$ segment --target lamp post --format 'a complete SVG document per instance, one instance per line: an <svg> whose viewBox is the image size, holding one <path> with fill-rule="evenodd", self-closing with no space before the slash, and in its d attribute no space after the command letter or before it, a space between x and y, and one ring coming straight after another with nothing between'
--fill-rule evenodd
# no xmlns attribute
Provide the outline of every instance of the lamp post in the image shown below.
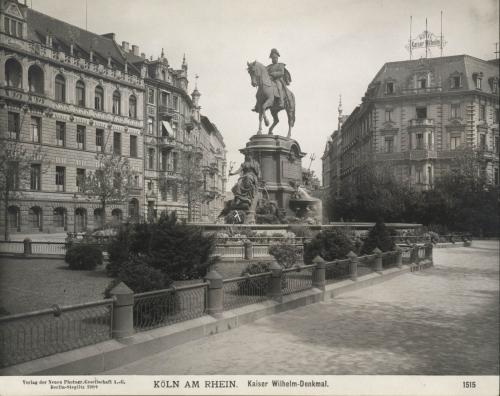
<svg viewBox="0 0 500 396"><path fill-rule="evenodd" d="M76 223L77 218L76 211L77 201L78 197L76 191L73 195L74 211L74 222L73 220L74 226L74 237L76 237L77 230Z"/></svg>

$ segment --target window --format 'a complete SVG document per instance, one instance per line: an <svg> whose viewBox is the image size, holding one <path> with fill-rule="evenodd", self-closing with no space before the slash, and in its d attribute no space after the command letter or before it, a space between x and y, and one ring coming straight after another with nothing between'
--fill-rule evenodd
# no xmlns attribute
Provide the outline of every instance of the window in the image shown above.
<svg viewBox="0 0 500 396"><path fill-rule="evenodd" d="M480 105L479 108L479 119L480 121L484 121L486 118L486 106L484 105Z"/></svg>
<svg viewBox="0 0 500 396"><path fill-rule="evenodd" d="M154 159L155 153L154 149L150 148L148 150L148 169L154 169Z"/></svg>
<svg viewBox="0 0 500 396"><path fill-rule="evenodd" d="M498 93L498 80L494 80L492 83L492 93Z"/></svg>
<svg viewBox="0 0 500 396"><path fill-rule="evenodd" d="M494 141L495 147L495 151L497 155L500 154L500 138L497 136L496 135ZM498 134L498 131L497 132Z"/></svg>
<svg viewBox="0 0 500 396"><path fill-rule="evenodd" d="M178 110L178 97L174 95L172 99L173 99L173 101L172 105L173 109Z"/></svg>
<svg viewBox="0 0 500 396"><path fill-rule="evenodd" d="M423 173L421 168L417 168L416 171L416 180L417 184L422 184L423 182Z"/></svg>
<svg viewBox="0 0 500 396"><path fill-rule="evenodd" d="M104 110L103 106L104 100L104 92L102 87L101 86L97 86L95 89L94 105L95 109L99 111L103 111Z"/></svg>
<svg viewBox="0 0 500 396"><path fill-rule="evenodd" d="M29 224L32 229L37 229L41 230L42 228L42 211L40 207L32 207L31 209L30 207L28 214L29 220Z"/></svg>
<svg viewBox="0 0 500 396"><path fill-rule="evenodd" d="M487 149L486 144L486 136L483 132L481 135L480 133L480 139L479 146L480 150L485 151Z"/></svg>
<svg viewBox="0 0 500 396"><path fill-rule="evenodd" d="M129 117L132 118L137 118L137 104L136 97L132 95L129 99Z"/></svg>
<svg viewBox="0 0 500 396"><path fill-rule="evenodd" d="M80 192L84 192L84 188L86 176L86 171L85 169L77 168L76 178L76 182L77 190Z"/></svg>
<svg viewBox="0 0 500 396"><path fill-rule="evenodd" d="M434 184L433 183L432 166L428 166L427 168L427 172L428 184L430 185Z"/></svg>
<svg viewBox="0 0 500 396"><path fill-rule="evenodd" d="M41 138L40 134L41 128L41 119L38 117L31 116L31 138L32 142L39 143L41 142Z"/></svg>
<svg viewBox="0 0 500 396"><path fill-rule="evenodd" d="M84 81L79 80L76 84L76 102L77 106L85 107L85 86L83 82Z"/></svg>
<svg viewBox="0 0 500 396"><path fill-rule="evenodd" d="M499 175L499 170L500 169L496 168L494 170L494 181L495 185L499 185L500 184Z"/></svg>
<svg viewBox="0 0 500 396"><path fill-rule="evenodd" d="M28 71L28 85L30 93L43 94L44 92L44 78L42 69L36 65L32 65Z"/></svg>
<svg viewBox="0 0 500 396"><path fill-rule="evenodd" d="M86 130L85 126L77 125L77 134L76 136L77 146L79 150L84 150L85 148L85 140Z"/></svg>
<svg viewBox="0 0 500 396"><path fill-rule="evenodd" d="M427 108L425 107L417 107L416 109L416 113L417 119L426 119L427 117Z"/></svg>
<svg viewBox="0 0 500 396"><path fill-rule="evenodd" d="M167 171L168 169L169 156L169 152L165 150L163 150L161 154L161 163L162 171Z"/></svg>
<svg viewBox="0 0 500 396"><path fill-rule="evenodd" d="M10 138L15 140L19 140L20 138L20 120L19 113L8 112L8 127Z"/></svg>
<svg viewBox="0 0 500 396"><path fill-rule="evenodd" d="M173 155L173 171L176 172L178 171L178 160L179 154L176 152L174 152Z"/></svg>
<svg viewBox="0 0 500 396"><path fill-rule="evenodd" d="M461 84L461 77L459 76L453 76L451 79L451 88L460 88Z"/></svg>
<svg viewBox="0 0 500 396"><path fill-rule="evenodd" d="M386 109L385 112L385 120L386 122L391 121L392 121L392 110L390 110Z"/></svg>
<svg viewBox="0 0 500 396"><path fill-rule="evenodd" d="M393 151L394 139L391 135L391 137L385 137L385 152L388 153L392 153Z"/></svg>
<svg viewBox="0 0 500 396"><path fill-rule="evenodd" d="M65 130L66 124L63 122L56 121L56 145L64 147L65 145Z"/></svg>
<svg viewBox="0 0 500 396"><path fill-rule="evenodd" d="M62 228L66 228L66 211L63 207L59 207L54 209L53 214L53 223L55 227Z"/></svg>
<svg viewBox="0 0 500 396"><path fill-rule="evenodd" d="M112 113L117 115L121 114L121 96L119 92L117 91L116 90L113 94L112 101Z"/></svg>
<svg viewBox="0 0 500 396"><path fill-rule="evenodd" d="M117 155L121 155L121 134L117 132L114 132L113 137L113 153Z"/></svg>
<svg viewBox="0 0 500 396"><path fill-rule="evenodd" d="M59 75L56 76L55 81L55 100L59 102L65 102L66 98L65 91L66 86L65 84L65 80L63 76L59 74Z"/></svg>
<svg viewBox="0 0 500 396"><path fill-rule="evenodd" d="M17 190L19 187L19 166L18 162L14 161L9 161L7 164L7 172L6 183L10 190Z"/></svg>
<svg viewBox="0 0 500 396"><path fill-rule="evenodd" d="M424 79L419 79L418 82L418 88L421 89L425 89L427 86L427 81L424 77Z"/></svg>
<svg viewBox="0 0 500 396"><path fill-rule="evenodd" d="M153 134L153 130L154 120L152 117L148 117L148 132L149 134Z"/></svg>
<svg viewBox="0 0 500 396"><path fill-rule="evenodd" d="M482 77L479 75L475 75L475 85L476 89L482 90L480 89L482 89Z"/></svg>
<svg viewBox="0 0 500 396"><path fill-rule="evenodd" d="M33 164L31 165L30 174L30 189L33 190L40 191L41 189L41 165L39 164Z"/></svg>
<svg viewBox="0 0 500 396"><path fill-rule="evenodd" d="M18 37L22 38L22 22L6 16L4 16L4 25L5 33L12 36Z"/></svg>
<svg viewBox="0 0 500 396"><path fill-rule="evenodd" d="M104 130L100 129L96 129L96 150L102 152L104 151Z"/></svg>
<svg viewBox="0 0 500 396"><path fill-rule="evenodd" d="M424 149L424 138L423 133L417 133L416 136L416 149L420 150Z"/></svg>
<svg viewBox="0 0 500 396"><path fill-rule="evenodd" d="M461 143L461 139L460 136L451 136L450 145L451 150L454 150L460 147Z"/></svg>
<svg viewBox="0 0 500 396"><path fill-rule="evenodd" d="M386 85L386 94L393 94L394 92L394 83L392 82L387 82Z"/></svg>
<svg viewBox="0 0 500 396"><path fill-rule="evenodd" d="M427 148L430 150L434 149L433 148L433 133L431 132L429 132L427 136Z"/></svg>
<svg viewBox="0 0 500 396"><path fill-rule="evenodd" d="M65 167L56 167L56 173L55 178L56 190L59 191L65 191Z"/></svg>
<svg viewBox="0 0 500 396"><path fill-rule="evenodd" d="M452 103L451 106L451 117L452 119L456 118L460 118L460 103Z"/></svg>
<svg viewBox="0 0 500 396"><path fill-rule="evenodd" d="M162 70L161 72L161 76L163 81L166 81L166 74L165 70Z"/></svg>
<svg viewBox="0 0 500 396"><path fill-rule="evenodd" d="M153 89L149 88L148 91L148 103L150 104L154 104L155 102L155 93Z"/></svg>
<svg viewBox="0 0 500 396"><path fill-rule="evenodd" d="M175 183L173 184L172 185L172 199L175 203L178 199L178 187L176 183Z"/></svg>
<svg viewBox="0 0 500 396"><path fill-rule="evenodd" d="M170 104L170 94L162 91L161 94L161 105L164 106L169 106Z"/></svg>
<svg viewBox="0 0 500 396"><path fill-rule="evenodd" d="M137 136L133 135L130 135L130 157L137 157Z"/></svg>
<svg viewBox="0 0 500 396"><path fill-rule="evenodd" d="M496 107L494 114L494 124L498 124L500 119L500 110L497 108Z"/></svg>
<svg viewBox="0 0 500 396"><path fill-rule="evenodd" d="M7 86L15 88L22 88L22 69L20 63L14 59L11 58L6 61L5 66L5 74Z"/></svg>

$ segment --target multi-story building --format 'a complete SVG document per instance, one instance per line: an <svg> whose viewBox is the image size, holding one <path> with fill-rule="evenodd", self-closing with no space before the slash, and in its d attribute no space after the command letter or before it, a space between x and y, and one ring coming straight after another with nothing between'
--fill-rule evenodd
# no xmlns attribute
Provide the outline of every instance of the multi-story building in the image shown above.
<svg viewBox="0 0 500 396"><path fill-rule="evenodd" d="M142 175L143 165L142 142L144 81L141 77L141 71L126 62L112 35L97 35L42 14L16 1L2 0L0 4L0 124L3 138L15 139L28 150L39 147L41 161L33 161L29 180L18 187L23 192L21 198L9 205L7 219L11 230L24 232L43 231L81 230L98 226L102 215L97 202L80 195L80 184L88 171L96 170L96 152L113 153L129 158L131 169ZM127 202L109 206L108 218L120 219L138 215L141 204L141 181L137 178L137 189L133 190Z"/></svg>
<svg viewBox="0 0 500 396"><path fill-rule="evenodd" d="M385 63L370 84L360 106L355 109L341 127L340 136L341 155L336 160L340 167L340 180L353 183L368 165L380 164L389 165L397 179L419 190L430 188L436 178L448 171L460 148L474 149L480 153L480 167L492 183L499 184L498 168L499 150L499 104L498 91L499 77L498 60L486 61L465 55ZM325 155L323 161L331 161L331 155ZM330 171L330 184L332 179Z"/></svg>
<svg viewBox="0 0 500 396"><path fill-rule="evenodd" d="M147 59L137 45L117 44L113 33L98 35L40 13L15 0L0 0L0 130L2 138L18 140L21 145L37 149L40 159L32 162L29 180L18 187L21 192L15 201L9 203L7 219L1 207L0 226L7 221L12 232L69 231L97 228L101 223L100 203L83 194L81 185L86 175L97 168L96 153L119 155L128 159L134 178L127 197L122 203L108 205L106 219L145 218L163 210L177 211L180 217L187 217L187 204L180 187L182 152L194 151L209 164L216 163L221 174L197 207L193 220L214 220L211 214L223 206L218 197L224 195L225 147L221 134L207 118L200 115L198 89L188 96L187 64L185 60L180 70L171 69L163 53L157 60Z"/></svg>

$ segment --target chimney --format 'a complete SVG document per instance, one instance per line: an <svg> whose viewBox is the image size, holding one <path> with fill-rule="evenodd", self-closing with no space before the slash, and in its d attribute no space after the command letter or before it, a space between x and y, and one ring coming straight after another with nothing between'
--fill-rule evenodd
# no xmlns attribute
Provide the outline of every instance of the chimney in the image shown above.
<svg viewBox="0 0 500 396"><path fill-rule="evenodd" d="M139 46L137 45L132 45L132 51L133 55L138 56L139 56Z"/></svg>
<svg viewBox="0 0 500 396"><path fill-rule="evenodd" d="M146 58L146 54L145 53L141 53L141 56L144 60Z"/></svg>
<svg viewBox="0 0 500 396"><path fill-rule="evenodd" d="M122 42L122 48L125 52L129 52L129 42L123 41Z"/></svg>

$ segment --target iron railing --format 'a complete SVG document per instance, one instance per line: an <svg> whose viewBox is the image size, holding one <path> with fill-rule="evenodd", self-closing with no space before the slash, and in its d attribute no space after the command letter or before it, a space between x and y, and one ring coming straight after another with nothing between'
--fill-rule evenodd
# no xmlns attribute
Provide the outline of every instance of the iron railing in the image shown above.
<svg viewBox="0 0 500 396"><path fill-rule="evenodd" d="M316 265L307 265L305 266L299 266L283 270L282 290L282 294L286 295L310 289L312 286L313 271Z"/></svg>
<svg viewBox="0 0 500 396"><path fill-rule="evenodd" d="M66 243L60 242L31 242L31 247L32 251L31 252L32 254L55 255L66 255Z"/></svg>
<svg viewBox="0 0 500 396"><path fill-rule="evenodd" d="M344 259L342 260L336 260L329 262L325 262L325 283L328 284L334 283L343 280L351 278L350 269L350 265L351 259Z"/></svg>
<svg viewBox="0 0 500 396"><path fill-rule="evenodd" d="M4 367L40 358L57 353L63 352L111 339L113 308L113 299L108 299L100 301L63 307L54 306L53 308L27 313L12 315L0 318L0 366Z"/></svg>
<svg viewBox="0 0 500 396"><path fill-rule="evenodd" d="M385 269L397 267L398 262L397 259L399 255L399 252L395 251L388 251L390 252L386 252L382 253L382 261L383 269Z"/></svg>
<svg viewBox="0 0 500 396"><path fill-rule="evenodd" d="M268 286L271 272L267 272L261 274L251 275L229 279L225 279L223 282L223 304L224 310L228 310L260 302L267 299Z"/></svg>
<svg viewBox="0 0 500 396"><path fill-rule="evenodd" d="M164 326L179 322L196 318L205 315L206 309L206 305L207 283L198 283L200 284L189 285L154 291L134 294L133 320L135 331L143 331Z"/></svg>
<svg viewBox="0 0 500 396"><path fill-rule="evenodd" d="M357 269L357 276L362 276L371 273L375 270L375 266L376 254L371 254L373 255L369 255L359 256L358 260Z"/></svg>

